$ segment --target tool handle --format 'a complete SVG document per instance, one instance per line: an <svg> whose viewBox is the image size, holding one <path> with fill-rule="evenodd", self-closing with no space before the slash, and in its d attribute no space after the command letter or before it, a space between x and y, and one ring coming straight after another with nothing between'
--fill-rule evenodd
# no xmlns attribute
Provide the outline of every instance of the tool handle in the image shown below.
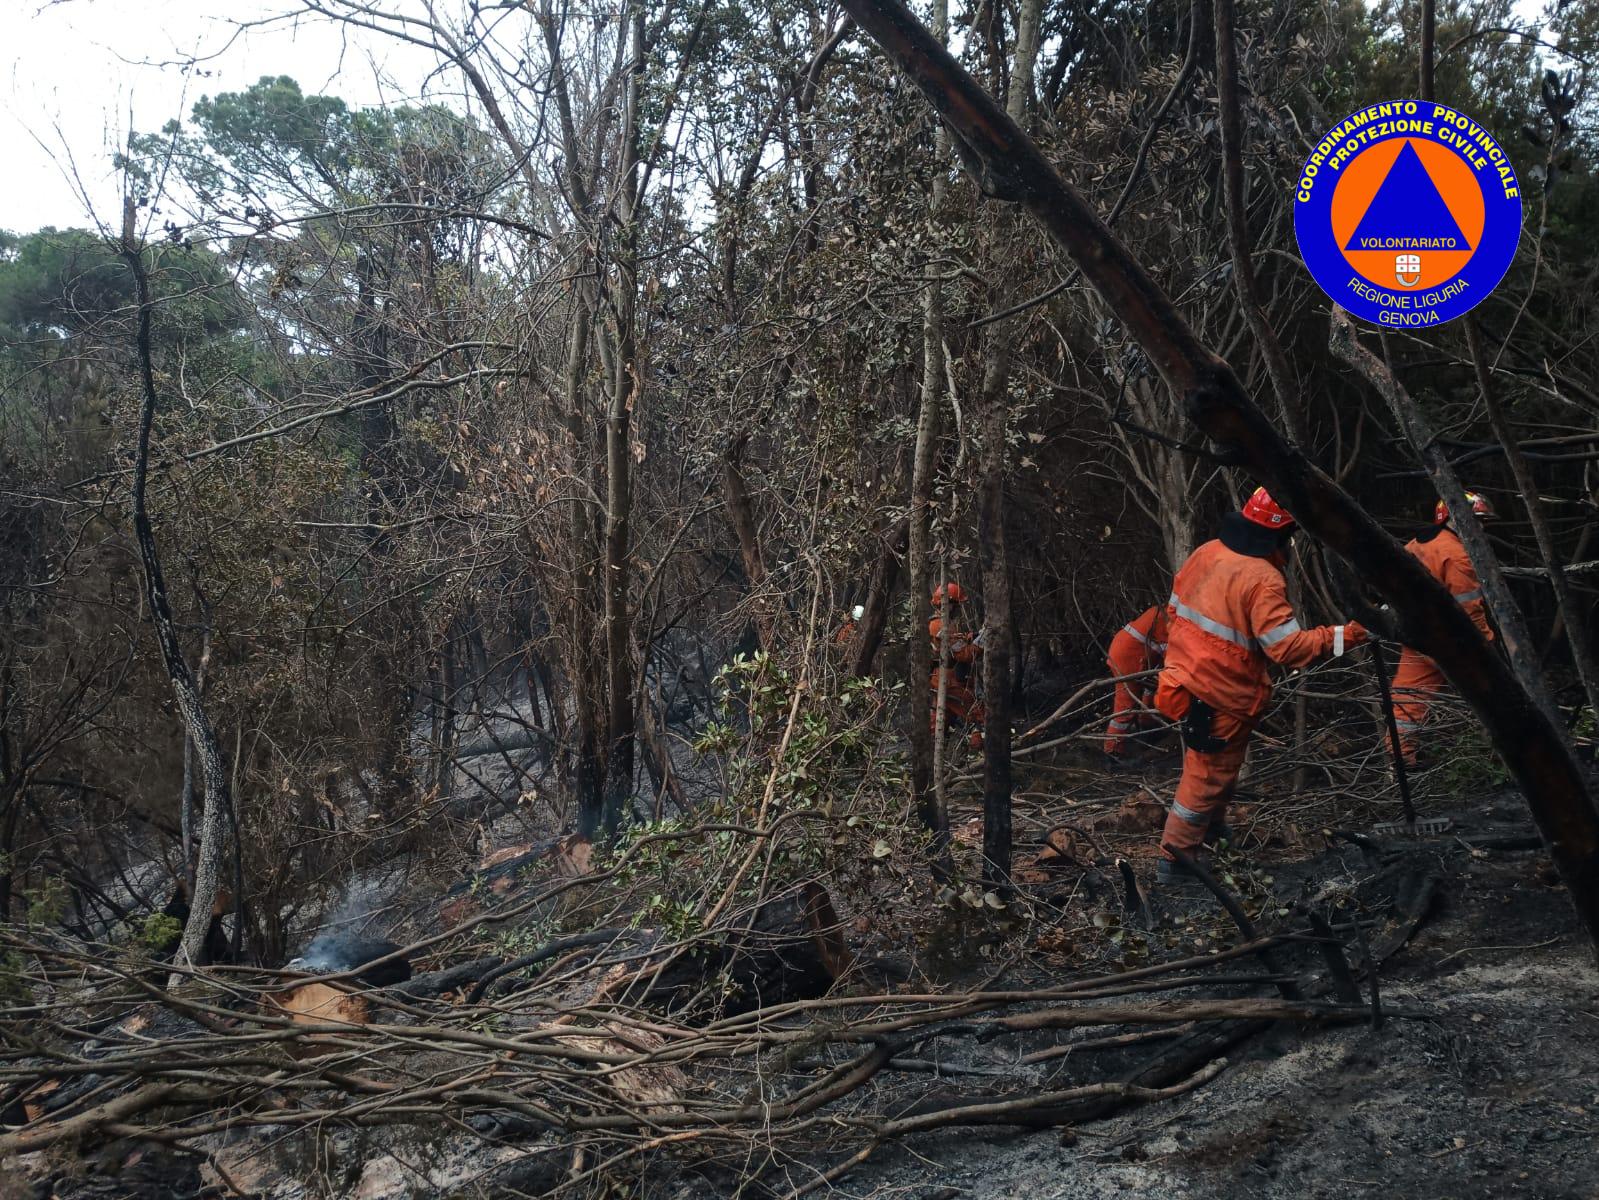
<svg viewBox="0 0 1599 1200"><path fill-rule="evenodd" d="M1414 825L1416 818L1398 732L1390 685L1383 660L1382 641L1374 636L1369 639L1371 650L1370 659L1376 678L1393 754L1395 774L1399 790L1406 824Z"/></svg>

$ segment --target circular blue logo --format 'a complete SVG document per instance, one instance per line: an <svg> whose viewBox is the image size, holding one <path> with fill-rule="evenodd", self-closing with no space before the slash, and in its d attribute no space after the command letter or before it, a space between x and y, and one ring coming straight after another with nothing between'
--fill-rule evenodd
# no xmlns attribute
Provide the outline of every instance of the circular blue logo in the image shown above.
<svg viewBox="0 0 1599 1200"><path fill-rule="evenodd" d="M1522 214L1519 184L1507 154L1484 128L1457 110L1433 102L1401 99L1376 103L1345 118L1323 137L1303 166L1295 194L1295 230L1301 254L1314 279L1331 299L1365 321L1388 327L1435 326L1462 316L1488 296L1505 275L1518 245Z"/></svg>

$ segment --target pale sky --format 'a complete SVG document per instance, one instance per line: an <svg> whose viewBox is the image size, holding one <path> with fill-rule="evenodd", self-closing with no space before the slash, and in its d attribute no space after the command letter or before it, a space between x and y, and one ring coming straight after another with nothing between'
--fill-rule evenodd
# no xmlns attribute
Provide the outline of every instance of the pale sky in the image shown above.
<svg viewBox="0 0 1599 1200"><path fill-rule="evenodd" d="M449 104L459 96L459 81L451 74L433 75L437 62L429 52L374 33L308 20L239 32L235 23L294 10L294 0L0 0L0 171L0 229L25 233L47 224L66 226L91 224L83 199L68 175L69 158L101 219L116 223L121 191L111 167L112 154L124 143L131 123L138 133L158 130L169 118L185 117L200 95L241 90L264 75L293 75L307 92L336 93L354 106L414 99L420 93ZM1537 0L1516 0L1517 15L1529 19L1540 6ZM215 56L187 74L175 64L197 55Z"/></svg>
<svg viewBox="0 0 1599 1200"><path fill-rule="evenodd" d="M293 9L291 0L0 0L0 157L5 178L0 184L0 229L23 233L50 224L62 227L91 224L82 199L67 174L69 156L102 219L116 222L121 191L111 167L112 155L125 141L131 120L137 132L155 132L169 119L185 116L200 95L240 90L264 75L293 75L307 92L336 93L354 106L413 99L426 82L429 94L440 101L458 93L458 80L448 75L426 79L436 63L430 53L385 37L309 21L237 33L233 22ZM187 74L174 63L198 55L219 54Z"/></svg>

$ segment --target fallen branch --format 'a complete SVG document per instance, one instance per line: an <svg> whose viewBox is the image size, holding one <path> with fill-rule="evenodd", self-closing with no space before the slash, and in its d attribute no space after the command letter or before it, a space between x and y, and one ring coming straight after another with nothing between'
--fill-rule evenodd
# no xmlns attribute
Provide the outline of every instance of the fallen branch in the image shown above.
<svg viewBox="0 0 1599 1200"><path fill-rule="evenodd" d="M1068 1029L1089 1026L1133 1024L1181 1024L1193 1021L1238 1020L1287 1020L1303 1022L1362 1020L1369 1015L1364 1006L1253 998L1241 998L1224 1000L1163 1001L1141 1006L1087 1006L1038 1010L998 1019L979 1028L978 1040L989 1040L1002 1034L1049 1029Z"/></svg>
<svg viewBox="0 0 1599 1200"><path fill-rule="evenodd" d="M1080 687L1047 716L1016 737L1015 741L1019 744L1032 738L1069 714L1082 699L1094 691L1135 680L1148 678L1159 674L1159 667L1125 675L1096 679Z"/></svg>
<svg viewBox="0 0 1599 1200"><path fill-rule="evenodd" d="M1171 852L1175 859L1203 884L1216 898L1246 940L1255 941L1259 939L1258 931L1238 900L1227 891L1203 863L1180 848L1168 845L1163 847ZM1273 975L1281 972L1269 947L1263 945L1259 951L1261 962ZM1291 983L1279 985L1279 991L1285 1001L1296 1001L1300 999L1299 989Z"/></svg>
<svg viewBox="0 0 1599 1200"><path fill-rule="evenodd" d="M1549 568L1543 567L1502 566L1503 573L1510 576L1522 577L1549 578L1550 574ZM1565 574L1588 573L1599 569L1599 560L1588 560L1566 564L1562 568Z"/></svg>

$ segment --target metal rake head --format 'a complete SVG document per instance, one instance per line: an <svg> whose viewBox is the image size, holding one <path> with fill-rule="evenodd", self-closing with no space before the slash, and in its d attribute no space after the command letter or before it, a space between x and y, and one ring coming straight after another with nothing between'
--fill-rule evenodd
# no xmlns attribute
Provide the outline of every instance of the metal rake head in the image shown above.
<svg viewBox="0 0 1599 1200"><path fill-rule="evenodd" d="M1377 835L1433 836L1447 832L1453 825L1453 819L1444 815L1437 817L1419 818L1414 822L1396 821L1379 823L1372 827L1371 832Z"/></svg>

